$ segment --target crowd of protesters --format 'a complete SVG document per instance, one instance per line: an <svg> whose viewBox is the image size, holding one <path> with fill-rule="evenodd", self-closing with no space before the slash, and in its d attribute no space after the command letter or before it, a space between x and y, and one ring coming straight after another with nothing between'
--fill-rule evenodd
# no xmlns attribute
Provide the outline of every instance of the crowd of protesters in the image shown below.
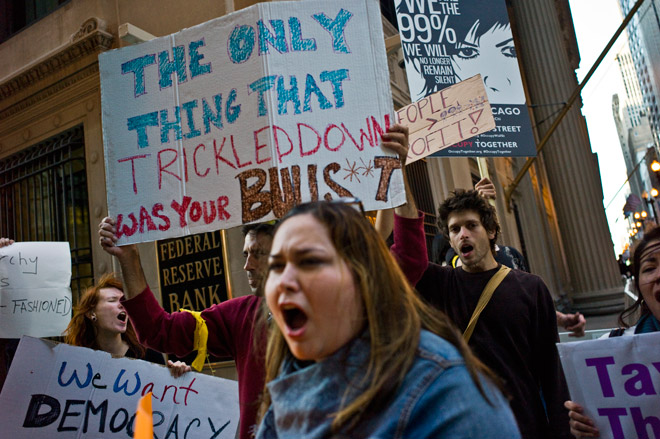
<svg viewBox="0 0 660 439"><path fill-rule="evenodd" d="M239 382L240 438L314 437L425 438L548 438L597 437L598 431L581 406L570 400L557 349L559 324L582 336L586 320L579 313L567 315L557 312L547 287L539 277L527 272L522 257L501 259L510 254L496 244L500 229L495 211L486 198L495 196L493 185L485 179L473 190L456 190L439 207L439 229L452 257L448 265L429 262L423 226L424 219L408 189L406 203L393 210L379 212L375 228L365 217L358 199L319 201L296 206L276 223L243 226L245 267L251 294L224 301L200 312L165 312L149 287L136 245L118 246L114 218L106 217L99 226L99 245L119 262L123 282L111 274L104 275L82 295L64 337L66 343L106 351L117 357L131 357L164 364L162 353L182 356L197 352L191 367L199 371L209 355L234 358ZM648 232L633 255L632 270L640 299L621 318L641 308L641 320L623 335L660 331L660 228ZM408 129L395 124L383 136L383 148L397 152L404 166L408 148ZM175 377L192 369L183 362L167 362ZM389 250L384 240L393 228L393 245ZM13 244L11 239L1 238L0 247ZM406 189L408 185L405 169L402 165Z"/></svg>

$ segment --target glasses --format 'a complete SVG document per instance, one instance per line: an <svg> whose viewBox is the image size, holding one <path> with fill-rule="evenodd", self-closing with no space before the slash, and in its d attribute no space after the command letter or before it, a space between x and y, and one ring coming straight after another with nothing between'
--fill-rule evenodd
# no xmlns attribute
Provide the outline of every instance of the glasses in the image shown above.
<svg viewBox="0 0 660 439"><path fill-rule="evenodd" d="M355 197L342 197L338 198L327 201L332 204L343 204L347 205L351 207L357 211L363 216L365 216L365 213L363 205L360 199Z"/></svg>

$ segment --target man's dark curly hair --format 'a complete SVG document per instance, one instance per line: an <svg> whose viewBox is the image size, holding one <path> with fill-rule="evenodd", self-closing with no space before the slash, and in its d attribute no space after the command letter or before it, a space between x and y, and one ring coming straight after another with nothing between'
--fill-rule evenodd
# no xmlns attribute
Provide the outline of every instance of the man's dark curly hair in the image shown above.
<svg viewBox="0 0 660 439"><path fill-rule="evenodd" d="M500 226L497 217L495 208L489 204L487 200L474 190L469 190L457 189L451 193L449 197L439 206L438 225L445 238L449 239L448 220L451 213L470 210L475 212L479 215L481 223L489 233L494 232L495 236L490 241L491 250L495 253L495 244L500 232Z"/></svg>

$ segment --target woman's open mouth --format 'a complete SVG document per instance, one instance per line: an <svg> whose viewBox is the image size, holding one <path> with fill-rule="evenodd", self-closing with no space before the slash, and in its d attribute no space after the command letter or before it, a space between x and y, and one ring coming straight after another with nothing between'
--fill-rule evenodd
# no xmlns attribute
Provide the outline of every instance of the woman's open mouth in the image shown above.
<svg viewBox="0 0 660 439"><path fill-rule="evenodd" d="M127 318L127 316L126 312L123 311L119 313L117 317L120 321L125 322L126 322Z"/></svg>
<svg viewBox="0 0 660 439"><path fill-rule="evenodd" d="M282 306L282 314L289 333L291 335L299 335L303 332L305 324L307 323L308 319L307 315L301 309L294 305L288 305Z"/></svg>

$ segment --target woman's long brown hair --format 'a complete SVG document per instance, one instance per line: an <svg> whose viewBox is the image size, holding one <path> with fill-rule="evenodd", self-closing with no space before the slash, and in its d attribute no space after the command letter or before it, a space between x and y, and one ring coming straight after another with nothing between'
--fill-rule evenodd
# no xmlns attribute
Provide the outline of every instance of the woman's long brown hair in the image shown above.
<svg viewBox="0 0 660 439"><path fill-rule="evenodd" d="M301 205L291 210L279 224L296 215L309 214L324 225L339 256L347 263L353 273L358 291L364 303L366 327L370 337L370 356L366 372L357 385L365 390L350 402L344 399L332 422L333 432L349 431L357 425L363 417L376 413L386 404L402 383L412 364L419 344L420 330L424 328L440 336L455 346L464 358L466 366L475 383L481 390L478 371L494 379L494 375L474 356L446 315L424 303L413 290L383 241L369 222L350 206L338 203L314 202ZM269 335L266 357L266 383L277 377L282 363L290 351L279 328L273 323ZM272 400L265 387L259 415L264 415Z"/></svg>

